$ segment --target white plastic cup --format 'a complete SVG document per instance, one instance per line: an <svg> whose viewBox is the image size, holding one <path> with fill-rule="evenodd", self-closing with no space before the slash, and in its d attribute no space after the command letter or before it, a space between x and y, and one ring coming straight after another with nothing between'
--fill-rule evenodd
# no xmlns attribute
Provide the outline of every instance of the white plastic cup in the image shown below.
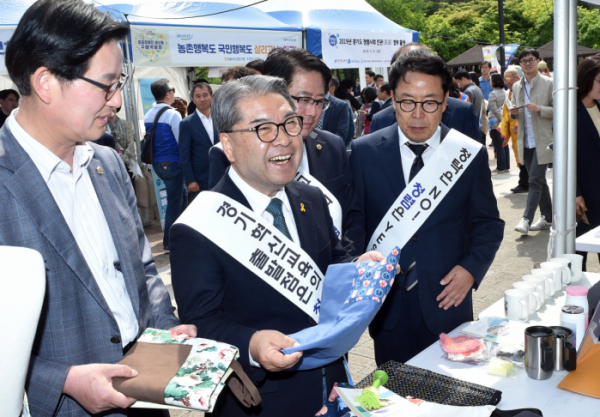
<svg viewBox="0 0 600 417"><path fill-rule="evenodd" d="M508 319L523 322L527 322L529 319L529 307L528 302L529 298L529 294L524 291L516 289L509 289L505 291L505 314Z"/></svg>
<svg viewBox="0 0 600 417"><path fill-rule="evenodd" d="M517 281L512 284L513 288L527 292L529 295L529 313L532 314L539 310L542 305L542 301L541 301L545 294L538 292L538 285L533 282Z"/></svg>
<svg viewBox="0 0 600 417"><path fill-rule="evenodd" d="M572 275L571 284L576 283L580 281L582 277L582 270L583 256L578 254L565 254L560 257L565 258L571 260L571 269Z"/></svg>

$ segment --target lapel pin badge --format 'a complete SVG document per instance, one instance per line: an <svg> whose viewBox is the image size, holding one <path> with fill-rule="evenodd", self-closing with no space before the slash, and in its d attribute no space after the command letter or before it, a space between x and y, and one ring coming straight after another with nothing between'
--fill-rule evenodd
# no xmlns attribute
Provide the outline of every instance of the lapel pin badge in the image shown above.
<svg viewBox="0 0 600 417"><path fill-rule="evenodd" d="M97 169L98 174L102 175L104 173L102 167L100 166L98 166Z"/></svg>
<svg viewBox="0 0 600 417"><path fill-rule="evenodd" d="M321 150L322 149L322 145L321 144L317 144L317 146L316 146L318 150Z"/></svg>
<svg viewBox="0 0 600 417"><path fill-rule="evenodd" d="M306 210L304 204L305 203L301 203L301 212L306 212Z"/></svg>

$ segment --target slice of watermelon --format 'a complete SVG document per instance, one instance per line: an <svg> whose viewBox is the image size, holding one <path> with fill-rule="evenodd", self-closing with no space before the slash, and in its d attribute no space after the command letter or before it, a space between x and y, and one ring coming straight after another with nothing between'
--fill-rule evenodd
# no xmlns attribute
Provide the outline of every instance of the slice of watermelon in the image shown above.
<svg viewBox="0 0 600 417"><path fill-rule="evenodd" d="M451 354L457 354L468 355L476 352L482 348L482 342L478 339L463 335L452 338L443 332L440 336L440 343L442 348L446 353Z"/></svg>

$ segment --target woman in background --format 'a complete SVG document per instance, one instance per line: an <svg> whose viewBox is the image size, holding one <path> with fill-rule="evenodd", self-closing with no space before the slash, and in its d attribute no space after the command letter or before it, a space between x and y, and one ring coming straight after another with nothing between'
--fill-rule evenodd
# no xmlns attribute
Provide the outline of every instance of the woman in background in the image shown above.
<svg viewBox="0 0 600 417"><path fill-rule="evenodd" d="M115 149L119 154L126 167L129 168L130 162L137 159L134 135L133 127L128 121L120 119L117 115L121 108L111 108L111 113L108 119L108 126L114 138L115 144ZM132 174L129 169L127 170L133 185L134 183Z"/></svg>
<svg viewBox="0 0 600 417"><path fill-rule="evenodd" d="M367 115L370 111L373 103L377 97L377 89L374 87L368 87L363 89L361 93L361 97L363 104L358 112L357 125L357 137L369 134L370 127L371 121L367 119Z"/></svg>
<svg viewBox="0 0 600 417"><path fill-rule="evenodd" d="M491 75L491 84L492 90L489 96L489 114L490 134L497 158L497 165L496 172L500 173L509 171L510 166L510 161L509 148L504 145L504 141L500 133L497 129L502 119L502 109L506 96L504 90L505 85L502 75L496 73Z"/></svg>
<svg viewBox="0 0 600 417"><path fill-rule="evenodd" d="M182 98L178 97L175 97L175 100L173 106L181 115L183 120L187 115L187 108L188 104L186 100Z"/></svg>

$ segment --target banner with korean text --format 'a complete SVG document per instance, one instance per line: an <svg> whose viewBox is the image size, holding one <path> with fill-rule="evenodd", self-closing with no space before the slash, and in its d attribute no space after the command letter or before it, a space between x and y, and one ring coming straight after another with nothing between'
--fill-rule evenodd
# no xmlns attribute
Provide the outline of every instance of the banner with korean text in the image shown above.
<svg viewBox="0 0 600 417"><path fill-rule="evenodd" d="M7 75L8 73L5 64L5 55L6 49L8 42L12 36L16 28L15 26L4 28L0 29L0 75Z"/></svg>
<svg viewBox="0 0 600 417"><path fill-rule="evenodd" d="M494 70L500 71L500 66L498 58L498 53L499 45L491 45L482 47L485 62L486 61L491 62L493 71ZM509 66L514 56L520 45L521 44L508 44L504 46L505 54L505 65Z"/></svg>
<svg viewBox="0 0 600 417"><path fill-rule="evenodd" d="M185 27L164 27L133 25L131 30L133 61L136 66L145 67L186 67L201 66L205 67L216 66L242 66L251 61L259 59L265 59L270 51L276 48L293 49L301 47L302 37L301 32L267 31L251 31L228 29Z"/></svg>
<svg viewBox="0 0 600 417"><path fill-rule="evenodd" d="M329 30L322 29L321 34L323 61L331 68L352 68L375 67L389 67L391 58L398 48L413 41L413 32L388 32Z"/></svg>

